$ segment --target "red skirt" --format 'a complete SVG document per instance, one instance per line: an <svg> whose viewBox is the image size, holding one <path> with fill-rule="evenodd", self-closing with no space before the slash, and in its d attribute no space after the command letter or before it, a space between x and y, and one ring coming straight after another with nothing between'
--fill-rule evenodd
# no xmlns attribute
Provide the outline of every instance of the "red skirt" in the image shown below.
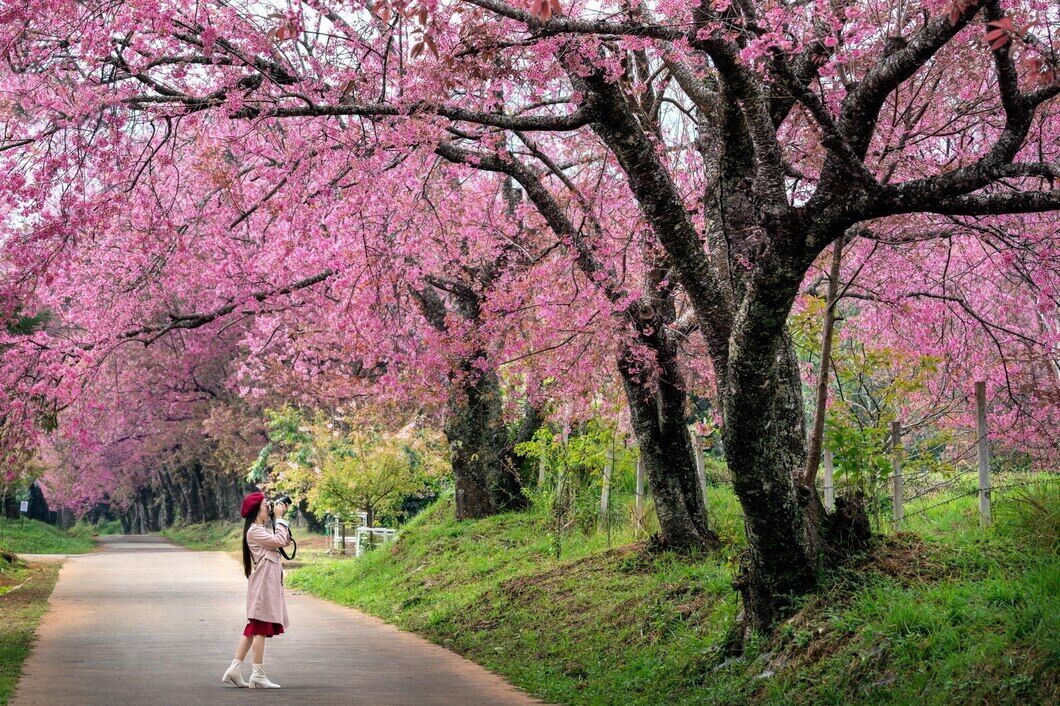
<svg viewBox="0 0 1060 706"><path fill-rule="evenodd" d="M284 633L283 624L266 622L250 618L243 634L248 637L256 635L262 635L266 637L270 637Z"/></svg>

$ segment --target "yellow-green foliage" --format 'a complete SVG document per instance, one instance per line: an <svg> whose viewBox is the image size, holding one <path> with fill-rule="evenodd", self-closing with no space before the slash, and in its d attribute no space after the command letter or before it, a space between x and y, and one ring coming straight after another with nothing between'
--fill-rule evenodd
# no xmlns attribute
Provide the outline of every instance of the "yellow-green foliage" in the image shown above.
<svg viewBox="0 0 1060 706"><path fill-rule="evenodd" d="M305 498L314 513L347 516L362 510L375 514L397 515L406 496L427 491L437 480L450 472L443 438L437 432L410 424L395 432L375 425L341 417L327 417L320 413L310 419L297 410L290 407L270 412L269 434L274 456L278 450L284 453L273 467L270 484L275 489Z"/></svg>

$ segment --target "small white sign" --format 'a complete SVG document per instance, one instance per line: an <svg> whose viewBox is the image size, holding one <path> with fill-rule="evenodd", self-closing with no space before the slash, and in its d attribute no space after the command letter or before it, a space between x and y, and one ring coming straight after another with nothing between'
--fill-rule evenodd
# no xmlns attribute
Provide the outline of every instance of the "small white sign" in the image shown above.
<svg viewBox="0 0 1060 706"><path fill-rule="evenodd" d="M20 506L20 512L24 513L28 512L29 502L27 501L21 501Z"/></svg>

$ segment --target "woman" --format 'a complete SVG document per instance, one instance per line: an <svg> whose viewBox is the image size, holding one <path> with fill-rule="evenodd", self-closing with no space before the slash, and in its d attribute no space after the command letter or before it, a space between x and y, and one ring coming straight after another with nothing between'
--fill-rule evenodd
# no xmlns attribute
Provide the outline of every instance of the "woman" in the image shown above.
<svg viewBox="0 0 1060 706"><path fill-rule="evenodd" d="M245 519L242 547L244 573L248 577L247 610L248 622L231 665L222 677L223 681L240 687L259 688L281 688L267 678L263 670L263 658L266 638L283 633L289 621L282 587L283 573L279 549L290 544L290 533L287 520L282 517L288 507L283 503L276 503L273 507L261 492L255 492L245 496L240 513ZM241 669L242 662L251 647L253 651L253 670L248 684L243 680ZM274 516L275 532L269 529L271 507Z"/></svg>

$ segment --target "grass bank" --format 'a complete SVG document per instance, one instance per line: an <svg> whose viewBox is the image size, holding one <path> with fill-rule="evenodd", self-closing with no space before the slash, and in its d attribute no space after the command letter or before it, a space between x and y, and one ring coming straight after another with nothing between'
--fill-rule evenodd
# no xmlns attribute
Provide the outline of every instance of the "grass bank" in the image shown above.
<svg viewBox="0 0 1060 706"><path fill-rule="evenodd" d="M806 599L800 610L738 660L726 656L722 643L739 609L731 585L743 539L739 510L728 488L712 489L709 503L728 550L691 560L668 553L648 555L626 527L614 530L610 548L604 534L552 535L544 518L533 512L454 522L451 500L440 501L405 527L397 543L359 560L321 559L292 573L289 585L363 610L468 656L541 698L555 703L698 703L843 704L1056 703L1060 695L1060 565L1056 550L1056 492L1038 500L1045 513L1005 497L996 499L997 526L984 534L977 529L973 497L914 515L907 532L886 536L848 568L826 577L821 592Z"/></svg>
<svg viewBox="0 0 1060 706"><path fill-rule="evenodd" d="M236 552L241 551L241 543L242 523L223 520L198 524L178 525L162 530L160 534L174 542L195 550Z"/></svg>
<svg viewBox="0 0 1060 706"><path fill-rule="evenodd" d="M75 533L67 532L56 526L35 520L0 518L0 548L13 553L52 554L74 554L87 553L94 550L95 544L90 535L86 535L82 532Z"/></svg>
<svg viewBox="0 0 1060 706"><path fill-rule="evenodd" d="M103 521L93 524L82 522L76 523L68 532L72 535L88 539L99 536L114 535L119 535L123 533L123 529L120 520L112 520L108 521Z"/></svg>
<svg viewBox="0 0 1060 706"><path fill-rule="evenodd" d="M59 564L27 564L14 560L13 556L0 553L0 614L3 618L0 622L0 706L8 704L20 674L23 663L29 652L35 637L35 630L46 609L49 596L54 587L59 570Z"/></svg>
<svg viewBox="0 0 1060 706"><path fill-rule="evenodd" d="M221 521L176 526L161 530L160 534L174 542L190 549L209 551L223 551L237 557L241 552L243 522ZM294 561L285 561L289 568L301 567L304 563L317 561L323 557L327 548L327 536L319 534L310 533L300 528L293 528L292 531L298 543L298 550Z"/></svg>

